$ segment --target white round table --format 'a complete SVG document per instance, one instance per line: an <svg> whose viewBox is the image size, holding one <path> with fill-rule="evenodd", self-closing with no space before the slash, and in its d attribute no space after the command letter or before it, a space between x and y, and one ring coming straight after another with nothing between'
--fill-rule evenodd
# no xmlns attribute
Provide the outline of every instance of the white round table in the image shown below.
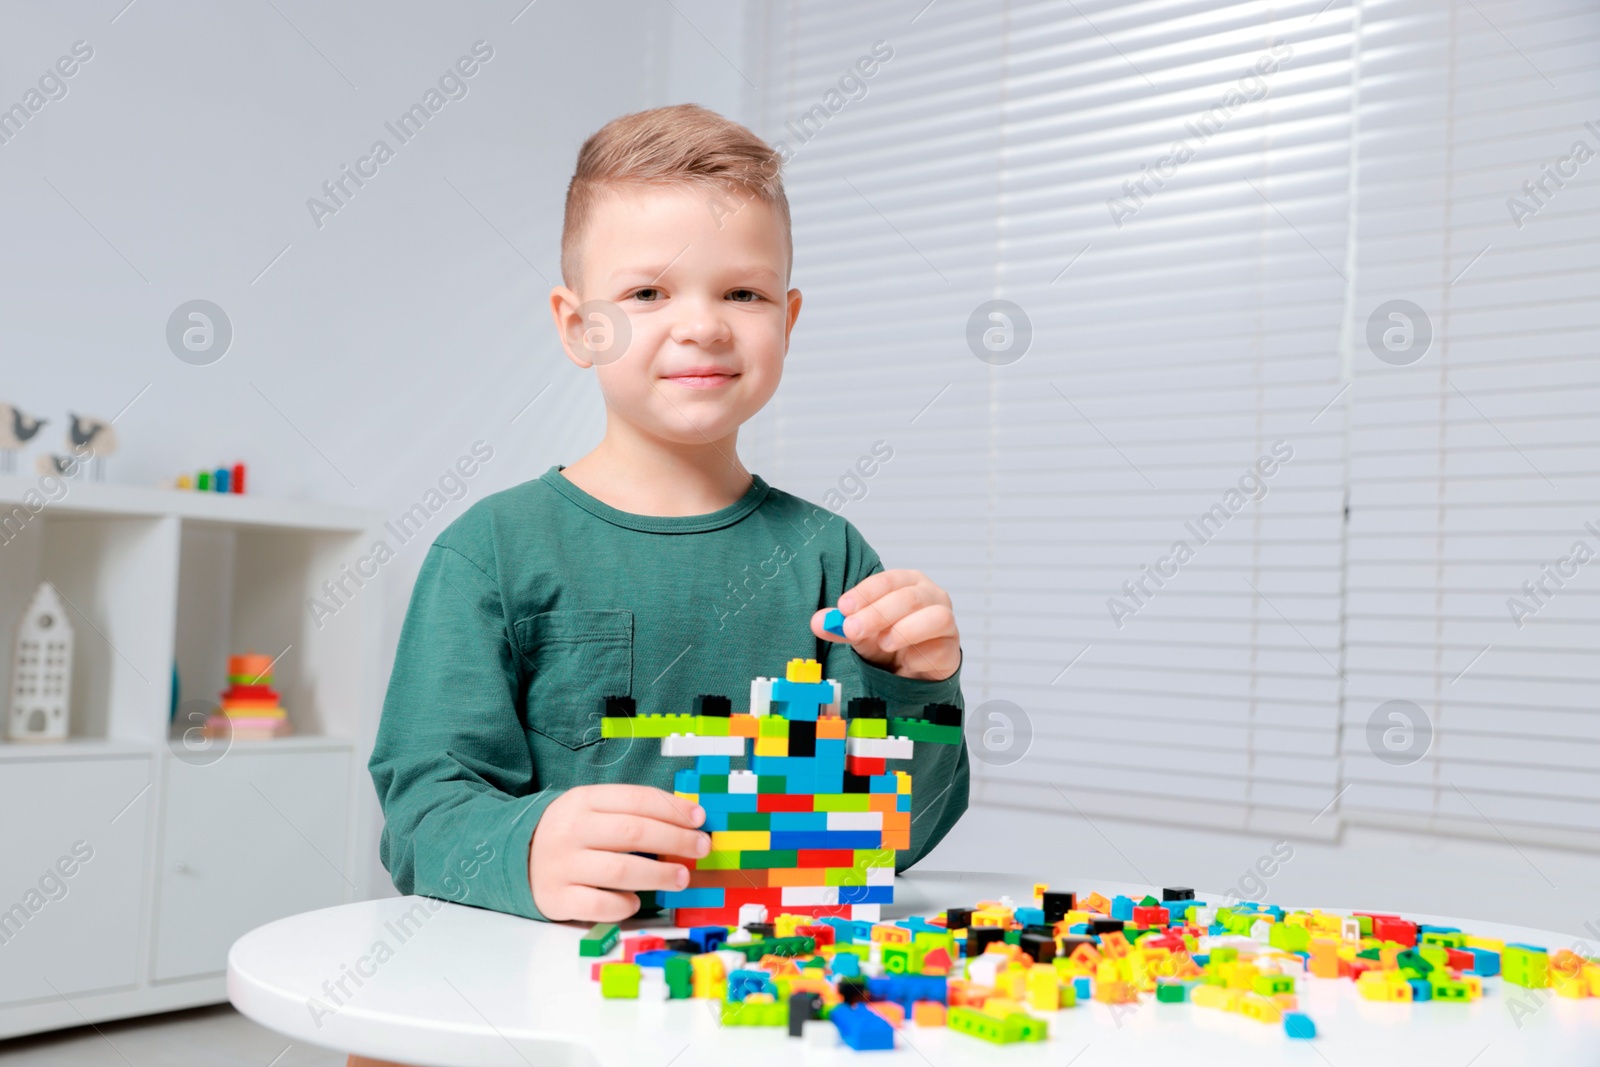
<svg viewBox="0 0 1600 1067"><path fill-rule="evenodd" d="M427 1067L660 1067L702 1064L837 1064L886 1061L938 1067L1004 1064L1091 1067L1112 1063L1239 1067L1241 1062L1337 1067L1506 1067L1523 1064L1557 1067L1600 1064L1600 999L1569 1000L1486 980L1484 998L1472 1003L1388 1004L1363 1000L1348 979L1301 979L1296 992L1319 1030L1314 1041L1288 1039L1280 1026L1190 1004L1160 1004L1147 994L1135 1011L1088 1002L1049 1016L1049 1041L1000 1047L941 1028L903 1027L895 1051L870 1054L807 1045L775 1027L721 1027L709 1000L645 1001L603 999L577 946L587 925L545 923L414 896L362 902L296 915L253 930L231 946L227 977L229 997L238 1010L259 1023L304 1043ZM913 871L896 880L897 903L884 909L885 918L929 913L1007 894L1020 901L1030 897L1032 881L1006 875ZM1525 928L1404 913L1407 918L1550 948L1571 947L1576 939ZM1071 879L1051 882L1062 889L1143 896L1151 887ZM1532 1015L1512 1016L1507 995L1541 1005ZM623 923L624 929L662 928L666 917Z"/></svg>

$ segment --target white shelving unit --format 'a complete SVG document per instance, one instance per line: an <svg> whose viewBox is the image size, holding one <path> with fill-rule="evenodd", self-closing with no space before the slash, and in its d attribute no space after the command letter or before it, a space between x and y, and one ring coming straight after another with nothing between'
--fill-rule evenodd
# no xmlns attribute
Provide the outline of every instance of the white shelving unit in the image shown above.
<svg viewBox="0 0 1600 1067"><path fill-rule="evenodd" d="M36 479L0 475L0 661L0 691L9 706L13 630L39 582L50 581L60 593L76 630L69 737L64 742L0 743L0 1038L114 1018L224 1001L226 950L245 931L288 914L359 899L356 814L371 787L356 756L363 723L375 722L381 575L367 580L334 614L315 621L306 604L380 537L380 519L365 511L267 499L76 482L45 504ZM227 655L247 651L279 656L273 674L295 732L291 738L193 748L181 736L224 687ZM174 722L174 668L180 712Z"/></svg>

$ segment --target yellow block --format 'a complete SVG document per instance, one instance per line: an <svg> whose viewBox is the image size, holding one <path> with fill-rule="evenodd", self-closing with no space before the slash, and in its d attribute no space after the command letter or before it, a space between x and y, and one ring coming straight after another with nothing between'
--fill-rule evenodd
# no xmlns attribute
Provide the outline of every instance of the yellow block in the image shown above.
<svg viewBox="0 0 1600 1067"><path fill-rule="evenodd" d="M698 803L698 794L679 792L675 792L676 797L689 800L692 803Z"/></svg>
<svg viewBox="0 0 1600 1067"><path fill-rule="evenodd" d="M908 772L896 770L895 773L897 780L897 793L902 794L910 794L912 791L912 777Z"/></svg>
<svg viewBox="0 0 1600 1067"><path fill-rule="evenodd" d="M770 831L712 831L711 836L711 851L770 851Z"/></svg>
<svg viewBox="0 0 1600 1067"><path fill-rule="evenodd" d="M1032 893L1032 899L1036 902L1041 902L1044 894L1049 888L1048 883L1034 883Z"/></svg>
<svg viewBox="0 0 1600 1067"><path fill-rule="evenodd" d="M1241 1013L1260 1022L1269 1023L1281 1022L1283 1013L1279 1006L1266 997L1254 992L1246 992L1241 995L1238 1008Z"/></svg>
<svg viewBox="0 0 1600 1067"><path fill-rule="evenodd" d="M1236 1010L1242 994L1238 991L1214 985L1200 984L1190 990L1190 1001L1198 1006L1226 1010Z"/></svg>
<svg viewBox="0 0 1600 1067"><path fill-rule="evenodd" d="M1060 982L1054 968L1047 964L1037 964L1026 972L1026 996L1028 1004L1036 1010L1053 1012L1061 1009Z"/></svg>
<svg viewBox="0 0 1600 1067"><path fill-rule="evenodd" d="M769 756L784 757L788 756L788 737L760 737L755 740L754 755L759 756Z"/></svg>
<svg viewBox="0 0 1600 1067"><path fill-rule="evenodd" d="M985 1013L1003 1019L1014 1013L1023 1011L1021 1003L1015 1000L998 996L992 996L985 999L981 1009Z"/></svg>
<svg viewBox="0 0 1600 1067"><path fill-rule="evenodd" d="M788 681L798 683L816 683L822 680L820 663L813 659L797 659L789 660L786 670L786 677Z"/></svg>

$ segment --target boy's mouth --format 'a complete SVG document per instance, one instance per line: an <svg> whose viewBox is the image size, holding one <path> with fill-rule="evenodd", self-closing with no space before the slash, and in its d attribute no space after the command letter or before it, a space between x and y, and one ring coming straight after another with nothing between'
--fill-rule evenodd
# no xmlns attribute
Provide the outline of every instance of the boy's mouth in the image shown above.
<svg viewBox="0 0 1600 1067"><path fill-rule="evenodd" d="M714 389L730 383L740 376L736 373L716 367L696 367L663 376L664 380L689 388L700 389Z"/></svg>

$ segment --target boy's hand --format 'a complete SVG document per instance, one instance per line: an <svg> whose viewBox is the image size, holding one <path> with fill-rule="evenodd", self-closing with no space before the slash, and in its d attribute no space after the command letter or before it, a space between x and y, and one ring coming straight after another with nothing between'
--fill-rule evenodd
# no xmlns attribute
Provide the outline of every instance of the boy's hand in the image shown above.
<svg viewBox="0 0 1600 1067"><path fill-rule="evenodd" d="M635 914L641 903L634 890L675 890L685 888L690 877L685 866L630 854L639 852L699 859L709 852L710 835L693 829L703 823L706 815L701 807L654 787L618 784L601 784L573 787L551 802L540 819L532 837L529 860L529 878L535 905L548 919L614 923Z"/></svg>
<svg viewBox="0 0 1600 1067"><path fill-rule="evenodd" d="M845 616L843 639L822 629L827 610L818 611L810 622L813 633L824 640L850 643L861 658L903 677L938 681L950 677L960 665L960 641L949 595L920 572L912 570L886 570L869 577L841 596L837 607Z"/></svg>

